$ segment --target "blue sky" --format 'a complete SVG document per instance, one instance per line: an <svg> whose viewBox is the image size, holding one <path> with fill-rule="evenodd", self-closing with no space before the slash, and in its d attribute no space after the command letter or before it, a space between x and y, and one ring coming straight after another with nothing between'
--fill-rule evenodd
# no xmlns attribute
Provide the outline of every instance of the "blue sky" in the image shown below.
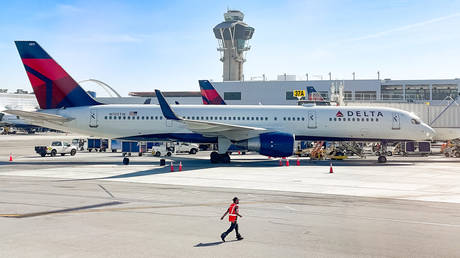
<svg viewBox="0 0 460 258"><path fill-rule="evenodd" d="M152 91L156 88L164 90L198 90L198 79L222 80L222 63L218 60L217 43L211 28L223 20L223 14L227 8L242 10L245 14L245 22L256 28L244 68L246 78L264 74L270 79L275 79L278 74L296 74L300 80L309 72L310 79L326 78L329 71L334 79L350 79L354 71L358 79L376 78L376 72L380 70L382 78L403 79L438 79L460 77L460 1L282 1L259 1L7 1L0 9L0 76L3 80L0 88L32 90L14 46L13 40L37 40L77 81L92 78L99 79L109 84L123 95L131 91ZM95 86L84 84L91 90Z"/></svg>

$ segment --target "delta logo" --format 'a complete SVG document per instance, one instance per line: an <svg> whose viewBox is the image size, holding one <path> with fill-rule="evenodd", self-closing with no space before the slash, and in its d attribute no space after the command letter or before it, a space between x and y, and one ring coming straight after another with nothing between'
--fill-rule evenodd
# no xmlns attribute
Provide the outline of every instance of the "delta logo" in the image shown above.
<svg viewBox="0 0 460 258"><path fill-rule="evenodd" d="M357 117L383 117L383 113L379 111L347 111L347 116L350 117L356 116ZM344 114L340 111L338 111L336 115L336 117L344 117Z"/></svg>

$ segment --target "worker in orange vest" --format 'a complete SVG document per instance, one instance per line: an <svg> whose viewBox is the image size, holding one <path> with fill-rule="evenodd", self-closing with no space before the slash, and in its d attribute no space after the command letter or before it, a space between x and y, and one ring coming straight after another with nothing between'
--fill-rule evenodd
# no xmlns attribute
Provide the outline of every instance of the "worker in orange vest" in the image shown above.
<svg viewBox="0 0 460 258"><path fill-rule="evenodd" d="M235 230L237 240L241 240L244 238L239 234L238 230L237 217L243 217L239 214L239 210L238 203L239 205L239 200L237 197L233 197L233 202L221 218L222 221L227 214L229 215L229 220L231 224L228 230L220 235L223 242L225 242L225 237L234 230Z"/></svg>

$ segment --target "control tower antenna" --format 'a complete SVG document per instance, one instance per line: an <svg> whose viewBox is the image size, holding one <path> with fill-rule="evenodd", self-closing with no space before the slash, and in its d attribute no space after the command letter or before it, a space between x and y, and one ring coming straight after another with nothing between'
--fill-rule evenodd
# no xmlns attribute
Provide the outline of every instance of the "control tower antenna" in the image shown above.
<svg viewBox="0 0 460 258"><path fill-rule="evenodd" d="M213 30L216 38L217 38L219 47L217 49L221 54L220 62L221 60L223 63L223 81L241 81L243 78L243 64L246 60L244 57L246 51L250 50L250 48L248 40L251 39L254 32L254 28L249 26L243 22L244 15L241 11L235 10L228 10L224 15L225 21L215 26Z"/></svg>

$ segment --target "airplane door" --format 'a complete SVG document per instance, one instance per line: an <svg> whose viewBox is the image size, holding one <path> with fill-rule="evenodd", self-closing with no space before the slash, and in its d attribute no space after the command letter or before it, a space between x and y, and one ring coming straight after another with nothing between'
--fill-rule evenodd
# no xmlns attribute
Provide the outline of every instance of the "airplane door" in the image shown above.
<svg viewBox="0 0 460 258"><path fill-rule="evenodd" d="M308 111L308 128L315 129L313 128L317 128L317 122L316 111Z"/></svg>
<svg viewBox="0 0 460 258"><path fill-rule="evenodd" d="M399 130L400 128L400 117L398 113L393 113L392 116L392 129L395 130Z"/></svg>
<svg viewBox="0 0 460 258"><path fill-rule="evenodd" d="M98 127L97 112L95 109L90 109L90 114L89 127L93 128L97 128Z"/></svg>

